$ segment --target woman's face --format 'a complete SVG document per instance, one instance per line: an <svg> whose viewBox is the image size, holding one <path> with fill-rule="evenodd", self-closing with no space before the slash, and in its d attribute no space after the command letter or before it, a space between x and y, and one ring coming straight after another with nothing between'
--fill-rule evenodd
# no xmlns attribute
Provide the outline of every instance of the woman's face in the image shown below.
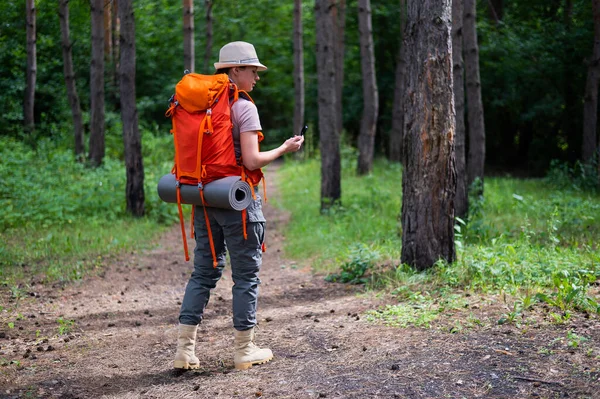
<svg viewBox="0 0 600 399"><path fill-rule="evenodd" d="M248 92L252 91L258 80L260 80L259 75L258 77L257 67L251 66L246 67L235 67L232 72L232 80L235 82L239 89Z"/></svg>

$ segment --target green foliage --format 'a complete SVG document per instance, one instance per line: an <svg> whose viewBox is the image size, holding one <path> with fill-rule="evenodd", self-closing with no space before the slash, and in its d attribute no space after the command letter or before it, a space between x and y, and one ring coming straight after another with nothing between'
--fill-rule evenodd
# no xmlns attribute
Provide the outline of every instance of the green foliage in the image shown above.
<svg viewBox="0 0 600 399"><path fill-rule="evenodd" d="M330 274L325 280L332 282L336 282L356 284L364 283L367 281L364 277L365 273L374 266L379 257L378 253L373 251L367 246L361 243L359 243L349 248L349 255L350 259L342 264L340 268L341 272L338 274Z"/></svg>
<svg viewBox="0 0 600 399"><path fill-rule="evenodd" d="M75 321L74 320L70 320L60 317L57 319L58 327L58 334L61 335L66 335L70 333L75 325Z"/></svg>

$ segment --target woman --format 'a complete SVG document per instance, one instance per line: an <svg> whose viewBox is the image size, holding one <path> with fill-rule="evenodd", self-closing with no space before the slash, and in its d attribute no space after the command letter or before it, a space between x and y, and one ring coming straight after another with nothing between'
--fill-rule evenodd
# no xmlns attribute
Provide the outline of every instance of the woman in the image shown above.
<svg viewBox="0 0 600 399"><path fill-rule="evenodd" d="M201 208L196 210L194 223L196 240L194 255L194 270L187 285L179 316L179 334L174 367L180 369L194 369L199 367L199 360L195 354L195 346L197 326L201 321L210 296L210 292L221 278L228 250L230 255L233 283L233 318L235 349L234 362L236 369L246 369L270 361L273 355L270 349L257 347L254 343L254 328L256 324L256 314L259 280L259 272L262 261L262 246L265 235L265 219L263 215L261 199L259 195L246 209L247 218L246 223L247 239L243 238L243 223L240 211L210 208L208 214L218 265L214 268L204 213ZM257 109L253 102L241 95L231 108L235 151L245 167L251 171L265 166L285 153L299 151L304 140L303 136L294 136L275 149L263 152L259 151L259 136L262 130ZM259 61L253 44L238 41L227 44L220 49L219 62L214 64L217 73L226 73L239 90L251 93L259 79L258 72L268 69Z"/></svg>

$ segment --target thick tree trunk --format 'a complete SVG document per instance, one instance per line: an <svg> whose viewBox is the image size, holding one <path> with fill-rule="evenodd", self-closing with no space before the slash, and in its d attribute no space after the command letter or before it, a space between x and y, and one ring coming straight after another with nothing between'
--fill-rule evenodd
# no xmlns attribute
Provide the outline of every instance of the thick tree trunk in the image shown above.
<svg viewBox="0 0 600 399"><path fill-rule="evenodd" d="M479 195L483 194L484 169L485 159L485 138L484 113L481 95L481 88L479 66L479 54L476 27L476 0L464 0L463 38L464 44L465 69L466 85L467 91L466 96L467 104L469 145L468 160L467 164L468 170L468 188L478 178L482 183L480 189Z"/></svg>
<svg viewBox="0 0 600 399"><path fill-rule="evenodd" d="M35 127L34 116L34 109L37 69L36 40L36 13L35 0L26 0L26 30L27 52L26 83L24 94L23 112L24 120L24 126L27 133L32 133Z"/></svg>
<svg viewBox="0 0 600 399"><path fill-rule="evenodd" d="M334 26L334 44L335 70L336 100L336 131L341 134L343 127L343 100L344 70L345 34L346 0L334 0L333 3L332 15Z"/></svg>
<svg viewBox="0 0 600 399"><path fill-rule="evenodd" d="M104 82L104 39L103 14L104 0L90 0L91 12L92 57L90 71L90 94L91 104L89 154L89 159L91 166L98 166L102 164L105 153L105 137Z"/></svg>
<svg viewBox="0 0 600 399"><path fill-rule="evenodd" d="M341 200L341 166L339 142L339 132L336 128L336 115L337 107L335 71L334 20L332 14L333 0L315 0L316 41L317 49L318 103L321 164L321 211L324 212Z"/></svg>
<svg viewBox="0 0 600 399"><path fill-rule="evenodd" d="M193 0L183 0L183 31L184 36L183 40L184 46L184 69L194 73L195 65L194 34L194 17Z"/></svg>
<svg viewBox="0 0 600 399"><path fill-rule="evenodd" d="M112 39L112 58L114 66L112 71L115 83L119 81L118 73L119 65L119 48L120 26L120 22L118 14L118 0L110 0L112 5L112 25L111 23L112 33L111 35Z"/></svg>
<svg viewBox="0 0 600 399"><path fill-rule="evenodd" d="M132 0L121 0L119 11L121 23L120 45L121 49L120 74L120 92L126 174L127 179L126 190L127 210L134 216L143 216L145 196L144 191L144 170L143 166L141 140L138 125L138 119L136 103L136 90L135 86L136 66L135 23Z"/></svg>
<svg viewBox="0 0 600 399"><path fill-rule="evenodd" d="M212 58L213 32L213 21L212 14L213 0L205 0L205 5L206 11L205 15L206 23L206 31L205 33L206 37L206 41L204 61L204 73L208 74L211 70L210 66L210 62Z"/></svg>
<svg viewBox="0 0 600 399"><path fill-rule="evenodd" d="M598 97L598 90L600 75L600 0L592 0L592 4L594 23L594 39L591 59L589 63L587 77L584 99L584 110L582 150L582 159L585 163L592 161L595 154L599 150L597 136L597 119Z"/></svg>
<svg viewBox="0 0 600 399"><path fill-rule="evenodd" d="M360 41L360 48L363 88L363 112L358 143L359 154L357 172L360 176L368 173L372 170L374 153L374 147L379 107L378 91L376 78L374 48L372 30L372 24L370 0L358 0L358 6Z"/></svg>
<svg viewBox="0 0 600 399"><path fill-rule="evenodd" d="M293 131L294 134L299 134L304 124L305 102L304 67L303 34L302 9L302 0L294 0L294 30L293 34L294 52L294 89L295 97Z"/></svg>
<svg viewBox="0 0 600 399"><path fill-rule="evenodd" d="M72 46L70 40L69 15L69 10L68 6L69 0L59 0L59 14L61 34L61 38L63 61L63 69L68 99L70 106L73 119L74 135L74 149L76 160L82 162L85 156L83 123L79 97L77 92L72 57Z"/></svg>
<svg viewBox="0 0 600 399"><path fill-rule="evenodd" d="M468 213L468 197L466 159L465 137L466 139L464 112L465 112L464 73L463 48L463 0L452 0L452 44L453 66L453 83L456 119L455 120L455 148L456 180L455 215L461 218L465 218Z"/></svg>
<svg viewBox="0 0 600 399"><path fill-rule="evenodd" d="M573 9L573 4L572 0L565 0L563 12L563 20L565 28L565 35L561 35L562 61L563 69L562 90L564 101L564 106L562 110L562 118L561 124L562 134L566 139L568 147L568 160L572 163L581 158L580 150L582 145L581 141L582 137L579 130L573 122L580 116L580 97L573 84L580 72L569 65L570 60L574 59L575 49L575 44L573 40L572 31L573 19L572 15Z"/></svg>
<svg viewBox="0 0 600 399"><path fill-rule="evenodd" d="M113 53L112 49L113 41L113 31L112 24L113 20L112 13L112 0L105 0L104 9L104 52L106 61L110 64L113 60Z"/></svg>
<svg viewBox="0 0 600 399"><path fill-rule="evenodd" d="M451 0L408 0L408 11L406 37L407 72L406 76L407 98L405 104L405 133L402 217L402 248L401 261L420 270L430 268L440 259L450 262L455 261L454 234L454 204L456 177L454 161L454 107L452 79L451 30Z"/></svg>
<svg viewBox="0 0 600 399"><path fill-rule="evenodd" d="M406 21L406 0L400 0L400 29L402 36L400 41L400 45L397 56L397 63L395 73L394 103L392 113L392 125L389 140L388 159L393 162L402 162L402 156L403 131L404 117L404 109L405 85L404 83L406 70L405 47L404 41Z"/></svg>

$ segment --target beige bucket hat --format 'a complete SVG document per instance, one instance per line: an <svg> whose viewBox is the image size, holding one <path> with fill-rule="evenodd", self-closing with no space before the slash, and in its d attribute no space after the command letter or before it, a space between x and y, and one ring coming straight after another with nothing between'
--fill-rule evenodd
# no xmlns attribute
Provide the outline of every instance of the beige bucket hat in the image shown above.
<svg viewBox="0 0 600 399"><path fill-rule="evenodd" d="M219 57L219 61L213 64L216 69L244 66L256 66L260 72L267 69L267 67L260 63L255 49L253 45L249 43L241 41L235 41L237 42L232 42L225 45L220 49Z"/></svg>

